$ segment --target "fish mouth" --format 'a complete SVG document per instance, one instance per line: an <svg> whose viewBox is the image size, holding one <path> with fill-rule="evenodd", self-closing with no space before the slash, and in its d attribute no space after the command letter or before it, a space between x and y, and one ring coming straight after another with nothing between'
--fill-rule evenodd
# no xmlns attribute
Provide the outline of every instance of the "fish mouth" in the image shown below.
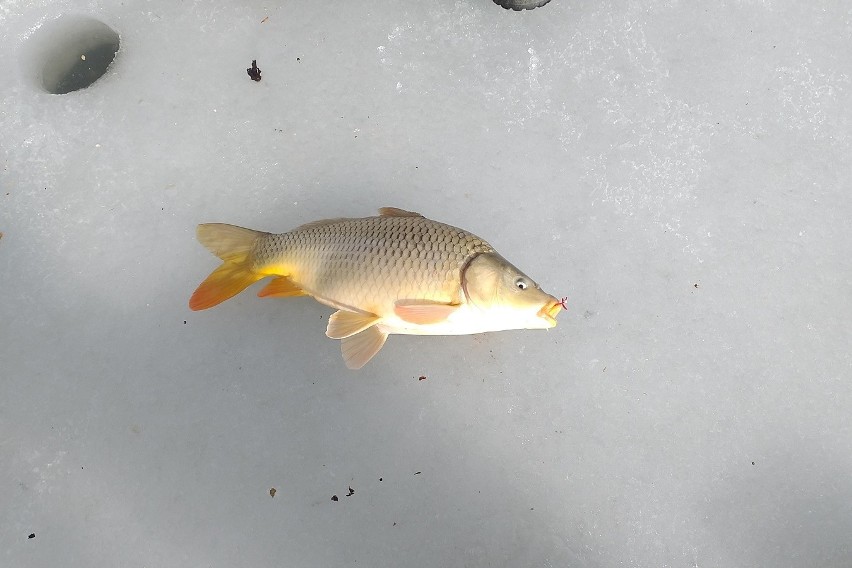
<svg viewBox="0 0 852 568"><path fill-rule="evenodd" d="M556 317L561 310L565 308L564 304L565 300L560 301L555 299L549 302L536 314L543 319L552 327L557 324Z"/></svg>

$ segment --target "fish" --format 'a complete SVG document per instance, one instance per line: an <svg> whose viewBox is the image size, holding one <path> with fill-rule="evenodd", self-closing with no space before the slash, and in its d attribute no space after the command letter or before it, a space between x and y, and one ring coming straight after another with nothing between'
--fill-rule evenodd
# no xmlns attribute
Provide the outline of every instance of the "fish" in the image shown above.
<svg viewBox="0 0 852 568"><path fill-rule="evenodd" d="M555 327L557 314L566 307L565 302L543 291L537 283L500 255L488 242L465 230L429 219L420 214L392 207L383 207L377 216L358 218L336 218L311 222L284 233L274 234L221 223L198 224L198 241L223 261L195 290L188 303L193 311L209 309L234 296L261 279L273 277L257 294L262 298L284 298L308 296L336 310L329 318L325 335L341 341L341 353L348 369L360 369L377 354L390 334L433 335L461 335L513 329L545 329Z"/></svg>

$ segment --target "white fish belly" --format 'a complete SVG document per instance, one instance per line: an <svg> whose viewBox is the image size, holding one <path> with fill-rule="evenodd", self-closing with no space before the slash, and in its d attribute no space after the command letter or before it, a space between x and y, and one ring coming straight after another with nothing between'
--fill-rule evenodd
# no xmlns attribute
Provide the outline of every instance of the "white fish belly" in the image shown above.
<svg viewBox="0 0 852 568"><path fill-rule="evenodd" d="M389 334L418 335L467 335L507 329L505 321L495 320L489 317L487 313L469 305L463 305L450 316L447 320L433 324L413 324L403 320L392 314L386 316L376 325L380 331Z"/></svg>

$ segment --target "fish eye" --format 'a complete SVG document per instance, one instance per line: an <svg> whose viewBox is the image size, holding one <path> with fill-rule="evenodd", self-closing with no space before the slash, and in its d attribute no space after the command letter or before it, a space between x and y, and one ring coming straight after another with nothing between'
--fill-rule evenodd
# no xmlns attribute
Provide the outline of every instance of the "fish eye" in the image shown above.
<svg viewBox="0 0 852 568"><path fill-rule="evenodd" d="M529 286L526 280L522 278L519 278L515 280L515 286L520 290L526 290Z"/></svg>

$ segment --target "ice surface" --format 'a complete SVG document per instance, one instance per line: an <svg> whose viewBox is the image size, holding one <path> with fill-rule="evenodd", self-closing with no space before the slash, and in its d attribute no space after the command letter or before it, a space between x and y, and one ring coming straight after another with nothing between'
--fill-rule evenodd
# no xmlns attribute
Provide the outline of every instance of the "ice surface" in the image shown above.
<svg viewBox="0 0 852 568"><path fill-rule="evenodd" d="M6 0L0 6L0 294L0 566L261 566L840 567L852 565L852 399L851 133L852 17L845 3L778 0L722 2L553 2L521 14L501 9L490 0L349 2ZM193 239L197 222L220 221L279 232L317 218L367 215L390 204L475 231L570 306L556 329L457 337L391 337L383 351L360 373L345 370L337 343L323 337L330 310L308 299L259 300L250 291L212 310L193 314L187 307L188 295L218 262ZM62 38L38 37L57 17L69 14L93 18L121 34L121 50L106 75L86 90L51 96L39 84L46 46L65 50ZM254 58L263 72L258 84L245 74Z"/></svg>

